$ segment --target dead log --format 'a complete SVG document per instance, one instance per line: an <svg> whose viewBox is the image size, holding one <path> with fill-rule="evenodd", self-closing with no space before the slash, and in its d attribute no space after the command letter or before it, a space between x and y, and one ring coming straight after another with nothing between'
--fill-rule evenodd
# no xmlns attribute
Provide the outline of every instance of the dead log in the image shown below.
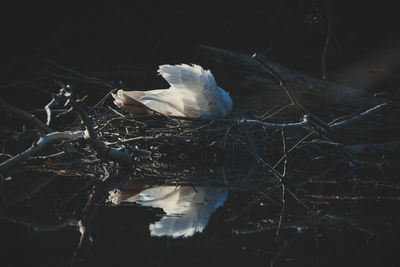
<svg viewBox="0 0 400 267"><path fill-rule="evenodd" d="M365 90L325 81L286 67L263 57L263 61L278 73L281 77L291 88L300 102L306 106L311 108L315 106L319 108L329 107L331 111L347 112L356 110L358 108L363 108L375 106L385 101ZM274 78L262 71L259 65L254 61L250 55L222 49L209 46L201 45L199 50L220 63L234 63L242 65L249 69L249 75L246 76L246 80L241 83L240 87L248 90L255 87L267 88L265 98L266 100L270 99L274 104L287 102L287 96L283 93L277 95L277 91L283 91Z"/></svg>

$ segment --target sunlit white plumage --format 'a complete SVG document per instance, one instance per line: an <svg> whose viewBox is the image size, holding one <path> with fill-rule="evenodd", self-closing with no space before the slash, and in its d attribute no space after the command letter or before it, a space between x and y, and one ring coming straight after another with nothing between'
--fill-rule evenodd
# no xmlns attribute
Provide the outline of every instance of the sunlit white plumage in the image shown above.
<svg viewBox="0 0 400 267"><path fill-rule="evenodd" d="M158 72L170 85L170 89L159 89L147 91L127 91L119 90L116 94L112 94L115 100L114 103L118 106L126 109L132 113L146 113L149 109L163 114L169 116L181 116L193 118L221 118L226 116L231 112L233 105L232 101L228 93L221 88L217 86L215 79L209 70L204 70L200 65L194 65L181 64L179 65L160 65Z"/></svg>

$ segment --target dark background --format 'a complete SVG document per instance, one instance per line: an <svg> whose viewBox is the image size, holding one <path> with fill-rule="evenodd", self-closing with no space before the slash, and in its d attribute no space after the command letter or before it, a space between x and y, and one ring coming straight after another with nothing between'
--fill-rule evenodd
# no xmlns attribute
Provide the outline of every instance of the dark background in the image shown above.
<svg viewBox="0 0 400 267"><path fill-rule="evenodd" d="M66 2L39 3L35 1L27 3L17 2L2 9L2 52L0 68L0 83L2 96L12 103L30 104L36 96L40 104L46 103L43 92L24 86L10 88L3 86L16 81L24 81L43 75L41 70L48 67L47 59L87 75L114 81L123 80L128 88L143 89L164 84L156 75L158 65L168 63L197 63L213 69L213 63L198 52L198 44L204 44L246 53L264 53L270 58L301 71L321 77L321 58L327 31L328 13L331 19L331 44L328 51L328 78L359 87L372 86L362 80L371 78L371 70L378 70L372 76L380 81L398 72L399 53L398 17L397 8L374 1L370 3L337 3L333 1L260 1L229 0L223 1L187 1L179 0L159 1L150 0L146 1L98 1L94 4L82 3L76 5ZM355 71L350 74L342 74L349 68ZM21 98L21 93L27 94L29 101ZM105 88L98 88L101 93L106 92ZM242 94L237 91L232 94Z"/></svg>

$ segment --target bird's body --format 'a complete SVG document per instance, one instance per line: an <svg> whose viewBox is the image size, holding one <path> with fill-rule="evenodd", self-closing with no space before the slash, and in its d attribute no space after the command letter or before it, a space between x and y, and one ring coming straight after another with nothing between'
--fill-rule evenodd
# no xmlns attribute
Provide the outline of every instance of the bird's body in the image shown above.
<svg viewBox="0 0 400 267"><path fill-rule="evenodd" d="M130 112L135 114L146 113L150 110L158 112L168 116L178 116L207 119L214 118L222 118L226 116L231 112L233 105L232 101L228 93L221 88L217 86L215 79L209 70L204 70L200 65L193 65L182 64L178 65L163 65L159 67L158 72L170 85L170 89L160 89L145 91L127 91L119 90L117 94L113 94L115 104L126 109Z"/></svg>

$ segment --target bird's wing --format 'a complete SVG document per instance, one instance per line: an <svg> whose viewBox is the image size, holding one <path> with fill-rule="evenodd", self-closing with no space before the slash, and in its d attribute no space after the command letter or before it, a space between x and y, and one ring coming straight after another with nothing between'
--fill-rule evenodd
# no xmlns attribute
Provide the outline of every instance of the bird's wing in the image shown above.
<svg viewBox="0 0 400 267"><path fill-rule="evenodd" d="M193 65L182 64L178 65L164 65L160 66L158 72L171 86L170 91L171 93L171 97L180 98L175 101L182 104L183 113L188 114L192 117L205 117L209 114L216 116L220 116L220 112L222 104L221 101L221 93L212 74L209 70L204 70L201 66L193 64Z"/></svg>
<svg viewBox="0 0 400 267"><path fill-rule="evenodd" d="M116 94L112 93L111 94L114 99L114 104L118 106L119 107L124 108L130 112L134 114L145 114L148 112L149 108L141 102L140 103L140 98L146 94L144 92L136 91L128 91L118 90Z"/></svg>
<svg viewBox="0 0 400 267"><path fill-rule="evenodd" d="M158 90L142 91L130 91L118 90L117 94L112 94L114 99L114 103L118 106L125 109L134 114L146 114L149 110L156 111L163 114L167 115L182 116L188 116L181 112L181 106L180 101L170 101L174 99L172 99L171 95L167 89L156 89Z"/></svg>

